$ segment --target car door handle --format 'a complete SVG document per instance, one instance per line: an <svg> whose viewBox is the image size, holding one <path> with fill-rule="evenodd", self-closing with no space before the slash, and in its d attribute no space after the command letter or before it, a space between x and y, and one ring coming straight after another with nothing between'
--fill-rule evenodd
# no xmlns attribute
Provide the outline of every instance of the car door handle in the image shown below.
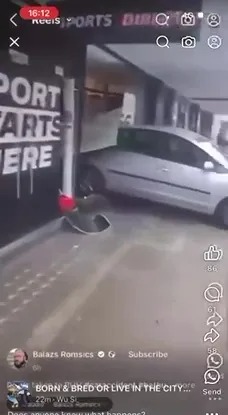
<svg viewBox="0 0 228 415"><path fill-rule="evenodd" d="M170 171L166 168L162 168L162 172L167 172Z"/></svg>

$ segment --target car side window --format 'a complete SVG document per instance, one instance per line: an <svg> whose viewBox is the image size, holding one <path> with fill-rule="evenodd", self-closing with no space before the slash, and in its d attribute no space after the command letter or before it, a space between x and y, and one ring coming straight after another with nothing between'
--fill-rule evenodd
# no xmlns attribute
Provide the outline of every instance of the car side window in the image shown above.
<svg viewBox="0 0 228 415"><path fill-rule="evenodd" d="M196 166L197 162L197 156L195 150L194 145L185 140L178 136L168 133L162 131L150 130L136 130L135 132L134 143L138 145L135 147L136 151L162 160L171 161L178 163L192 166Z"/></svg>
<svg viewBox="0 0 228 415"><path fill-rule="evenodd" d="M118 133L117 142L118 147L119 147L127 151L138 152L138 151L140 148L140 143L137 142L136 130L134 129L125 129L121 128Z"/></svg>
<svg viewBox="0 0 228 415"><path fill-rule="evenodd" d="M132 129L126 130L128 129L124 129L119 132L117 142L118 146L125 150L141 154L149 155L155 157L156 157L159 151L160 144L156 138L152 136L151 132L148 130Z"/></svg>
<svg viewBox="0 0 228 415"><path fill-rule="evenodd" d="M170 161L171 161L188 166L199 168L203 167L205 161L213 161L207 153L199 148L194 144L180 137L173 135L169 135L168 141L169 143L169 149Z"/></svg>
<svg viewBox="0 0 228 415"><path fill-rule="evenodd" d="M156 158L194 167L202 168L205 161L214 161L206 152L200 149L194 144L176 135L160 131L153 130L127 129L123 129L119 132L117 142L119 147L123 148L124 150L146 155Z"/></svg>
<svg viewBox="0 0 228 415"><path fill-rule="evenodd" d="M135 141L137 144L138 152L154 158L165 158L165 152L166 146L161 137L160 132L149 130L137 130L136 133L135 137Z"/></svg>
<svg viewBox="0 0 228 415"><path fill-rule="evenodd" d="M169 144L169 149L170 161L171 161L182 164L192 166L196 166L197 162L197 157L195 149L195 146L187 141L186 140L174 135L169 135L167 139Z"/></svg>

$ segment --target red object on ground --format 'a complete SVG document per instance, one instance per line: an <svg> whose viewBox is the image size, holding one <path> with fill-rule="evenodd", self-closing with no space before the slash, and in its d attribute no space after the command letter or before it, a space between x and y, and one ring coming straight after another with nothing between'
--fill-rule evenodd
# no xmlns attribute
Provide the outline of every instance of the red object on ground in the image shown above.
<svg viewBox="0 0 228 415"><path fill-rule="evenodd" d="M58 196L58 204L60 209L62 213L66 212L70 212L71 211L77 207L77 203L75 197L73 196L69 196L62 194Z"/></svg>

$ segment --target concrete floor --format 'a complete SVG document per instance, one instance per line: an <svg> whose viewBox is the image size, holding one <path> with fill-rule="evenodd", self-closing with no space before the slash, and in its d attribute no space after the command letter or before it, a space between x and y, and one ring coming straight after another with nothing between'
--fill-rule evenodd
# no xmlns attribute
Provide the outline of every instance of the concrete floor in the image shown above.
<svg viewBox="0 0 228 415"><path fill-rule="evenodd" d="M2 269L0 285L1 374L5 380L21 379L21 374L7 367L5 357L10 349L22 346L30 355L30 363L23 371L23 378L34 381L115 382L180 383L185 384L181 392L113 393L100 393L101 396L110 396L114 404L111 412L131 412L147 415L199 415L216 412L220 415L227 414L228 401L224 394L226 378L215 385L205 385L203 376L207 368L208 348L215 347L227 362L227 332L224 320L216 329L221 337L213 344L203 341L204 334L212 327L207 325L209 303L204 298L203 292L211 282L219 282L227 289L228 247L227 231L217 229L210 219L181 211L134 201L121 200L118 204L114 203L108 214L113 226L105 233L95 236L82 236L66 231L62 231L11 261ZM33 351L58 351L93 352L95 358L32 359ZM225 251L223 259L216 265L219 271L209 272L203 258L203 254L210 244L216 244ZM129 351L169 353L167 358L129 358ZM222 399L211 399L201 394L203 389L222 389ZM219 303L212 303L224 319L226 315L226 293ZM104 351L106 355L103 359L97 356L97 351ZM117 355L112 359L106 354L113 350ZM225 370L224 364L220 370L223 378Z"/></svg>

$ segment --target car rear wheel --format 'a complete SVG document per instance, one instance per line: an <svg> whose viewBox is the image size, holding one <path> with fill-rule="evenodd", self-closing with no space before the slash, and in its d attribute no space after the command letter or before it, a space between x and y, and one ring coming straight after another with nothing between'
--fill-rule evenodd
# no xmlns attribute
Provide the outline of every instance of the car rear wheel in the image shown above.
<svg viewBox="0 0 228 415"><path fill-rule="evenodd" d="M216 213L217 218L219 222L219 223L223 228L228 229L228 199L225 199L218 207Z"/></svg>
<svg viewBox="0 0 228 415"><path fill-rule="evenodd" d="M80 196L85 197L95 193L100 193L101 195L104 191L105 187L104 179L101 173L96 168L92 167L86 167L88 168L84 168L81 174L79 181L79 186Z"/></svg>

